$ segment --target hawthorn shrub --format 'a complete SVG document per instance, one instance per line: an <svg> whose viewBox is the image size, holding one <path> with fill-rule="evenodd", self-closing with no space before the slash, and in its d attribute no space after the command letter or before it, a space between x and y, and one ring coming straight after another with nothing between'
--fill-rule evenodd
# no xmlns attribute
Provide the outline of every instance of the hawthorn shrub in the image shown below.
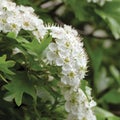
<svg viewBox="0 0 120 120"><path fill-rule="evenodd" d="M120 4L119 0L66 0L54 0L56 1L36 0L32 1L28 0L13 0L15 1L7 0L0 0L0 74L0 119L5 120L58 120L111 120L119 120L120 88L120 76L119 71L120 67L119 56L119 52L120 44L117 44L120 38L119 23L119 8Z"/></svg>

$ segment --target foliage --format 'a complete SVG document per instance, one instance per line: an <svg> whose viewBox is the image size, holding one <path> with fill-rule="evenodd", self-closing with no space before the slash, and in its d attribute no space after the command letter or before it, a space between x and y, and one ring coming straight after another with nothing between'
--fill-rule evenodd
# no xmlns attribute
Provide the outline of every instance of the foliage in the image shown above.
<svg viewBox="0 0 120 120"><path fill-rule="evenodd" d="M75 27L83 38L85 44L85 48L90 62L88 64L88 71L87 75L85 79L88 80L89 86L91 86L94 98L95 98L98 106L94 110L98 120L119 120L120 104L120 39L120 4L120 0L112 0L111 2L107 1L103 6L95 3L88 3L87 0L64 0L56 3L52 0L47 1L45 0L14 0L17 4L21 4L31 6L35 9L36 14L46 22L50 23L65 24L69 24ZM53 66L41 66L42 62L40 58L42 53L49 44L52 39L49 33L42 39L42 43L40 44L29 31L21 31L18 37L13 32L6 34L0 33L0 120L23 120L65 120L66 114L63 104L64 104L64 100L60 93L60 90L58 89L59 79L61 79L57 75L61 70ZM97 30L101 30L105 33L105 35L99 32L99 36L95 34ZM58 79L49 82L51 75ZM16 47L20 49L18 52L14 54L14 50ZM88 24L91 29L89 32L86 28ZM46 7L43 6L52 1L52 5L50 4Z"/></svg>

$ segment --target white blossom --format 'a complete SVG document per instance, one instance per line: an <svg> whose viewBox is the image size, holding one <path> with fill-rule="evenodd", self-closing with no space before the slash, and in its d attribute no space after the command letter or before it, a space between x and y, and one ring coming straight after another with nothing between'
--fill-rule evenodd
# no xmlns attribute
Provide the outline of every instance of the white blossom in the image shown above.
<svg viewBox="0 0 120 120"><path fill-rule="evenodd" d="M74 119L77 120L84 120L82 119L89 120L94 120L96 119L91 109L90 104L86 96L83 91L79 88L79 89L71 91L73 90L71 90L65 93L65 100L66 98L65 108L67 112L71 113L72 114L68 114L74 116ZM69 119L67 120L69 120L70 119L68 115L68 117Z"/></svg>
<svg viewBox="0 0 120 120"><path fill-rule="evenodd" d="M92 100L92 96L90 100L86 97L85 93L79 87L81 83L81 81L84 77L87 69L87 58L85 52L83 48L83 43L82 43L80 38L78 35L77 31L71 28L70 26L64 25L64 27L51 26L47 26L46 29L49 30L51 35L54 40L49 45L47 49L46 55L47 63L56 65L57 66L61 66L61 82L63 87L61 87L62 91L62 93L64 96L66 101L65 106L66 111L69 113L67 120L71 119L69 116L73 115L72 116L73 118L72 119L78 120L82 120L84 119L89 120L88 116L85 114L87 114L92 117L89 119L93 120L91 119L95 120L95 117L91 109L95 104L96 103Z"/></svg>
<svg viewBox="0 0 120 120"><path fill-rule="evenodd" d="M34 12L34 9L32 7L28 7L22 6L23 5L18 6L13 2L12 2L9 0L1 0L0 3L0 31L3 31L5 33L12 32L16 33L17 36L19 32L22 28L24 30L28 30L32 32L38 40L44 37L45 33L46 35L46 30L44 24L43 26L43 21L36 16Z"/></svg>

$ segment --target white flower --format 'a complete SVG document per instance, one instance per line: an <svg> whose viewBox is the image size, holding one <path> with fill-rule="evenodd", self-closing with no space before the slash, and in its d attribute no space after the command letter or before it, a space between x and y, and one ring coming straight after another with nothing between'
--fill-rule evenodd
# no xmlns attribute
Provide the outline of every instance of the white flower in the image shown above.
<svg viewBox="0 0 120 120"><path fill-rule="evenodd" d="M17 6L17 8L21 13L30 14L34 14L34 9L31 7L29 7L21 5L19 6Z"/></svg>
<svg viewBox="0 0 120 120"><path fill-rule="evenodd" d="M34 23L36 30L35 29L32 33L34 34L32 35L36 35L35 36L39 41L39 39L43 39L43 38L47 32L47 31L43 23L43 20L39 19L37 16L32 18L34 20L31 20L35 22Z"/></svg>
<svg viewBox="0 0 120 120"><path fill-rule="evenodd" d="M76 36L78 36L78 32L75 30L70 27L72 26L64 25L64 29L66 32L68 34L72 36L78 37Z"/></svg>
<svg viewBox="0 0 120 120"><path fill-rule="evenodd" d="M85 88L86 88L86 93L88 98L90 102L89 103L89 107L91 108L97 105L96 104L96 103L93 99L91 95L91 87L90 89L87 85Z"/></svg>
<svg viewBox="0 0 120 120"><path fill-rule="evenodd" d="M61 66L62 65L62 60L60 60L59 53L60 51L58 47L55 43L50 43L48 47L49 49L49 51L47 53L47 58L51 64L53 63L59 66ZM59 64L60 62L61 64Z"/></svg>
<svg viewBox="0 0 120 120"><path fill-rule="evenodd" d="M31 30L29 31L35 30L34 22L36 21L33 21L32 16L28 14L23 14L22 17L22 29L27 30Z"/></svg>
<svg viewBox="0 0 120 120"><path fill-rule="evenodd" d="M62 40L63 38L64 40L65 34L65 32L63 28L61 27L51 26L47 26L46 29L51 31L51 33L50 33L54 39L55 38Z"/></svg>
<svg viewBox="0 0 120 120"><path fill-rule="evenodd" d="M95 101L93 100L92 99L89 103L90 107L91 108L97 105Z"/></svg>
<svg viewBox="0 0 120 120"><path fill-rule="evenodd" d="M13 55L17 54L18 53L22 52L19 48L15 47L13 50Z"/></svg>
<svg viewBox="0 0 120 120"><path fill-rule="evenodd" d="M15 33L16 33L16 36L18 34L21 29L21 22L18 18L20 17L17 16L11 16L6 19L6 20L9 26L11 31Z"/></svg>
<svg viewBox="0 0 120 120"><path fill-rule="evenodd" d="M62 71L63 76L61 78L61 82L64 82L62 83L67 84L71 86L79 86L80 82L79 76L77 75L75 70L73 69L69 70L64 71L66 70Z"/></svg>
<svg viewBox="0 0 120 120"><path fill-rule="evenodd" d="M1 3L2 8L7 10L8 11L14 11L16 6L17 5L9 0L1 0L0 5Z"/></svg>
<svg viewBox="0 0 120 120"><path fill-rule="evenodd" d="M66 110L69 114L70 116L70 112L77 120L83 120L83 118L87 120L94 120L96 119L95 116L94 116L92 111L90 107L89 106L89 102L85 94L84 93L81 89L77 89L76 91L75 88L72 92L72 90L66 92L65 95L66 102L65 104L65 108Z"/></svg>

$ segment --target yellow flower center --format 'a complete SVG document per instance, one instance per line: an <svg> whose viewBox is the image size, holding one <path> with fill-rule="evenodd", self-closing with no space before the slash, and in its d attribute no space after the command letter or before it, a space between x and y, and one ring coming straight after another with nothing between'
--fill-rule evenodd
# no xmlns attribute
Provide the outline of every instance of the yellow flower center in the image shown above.
<svg viewBox="0 0 120 120"><path fill-rule="evenodd" d="M28 27L29 26L29 22L24 22L24 26Z"/></svg>
<svg viewBox="0 0 120 120"><path fill-rule="evenodd" d="M74 72L70 72L69 75L69 77L73 78L75 76Z"/></svg>
<svg viewBox="0 0 120 120"><path fill-rule="evenodd" d="M16 28L18 26L16 24L12 24L12 28Z"/></svg>

